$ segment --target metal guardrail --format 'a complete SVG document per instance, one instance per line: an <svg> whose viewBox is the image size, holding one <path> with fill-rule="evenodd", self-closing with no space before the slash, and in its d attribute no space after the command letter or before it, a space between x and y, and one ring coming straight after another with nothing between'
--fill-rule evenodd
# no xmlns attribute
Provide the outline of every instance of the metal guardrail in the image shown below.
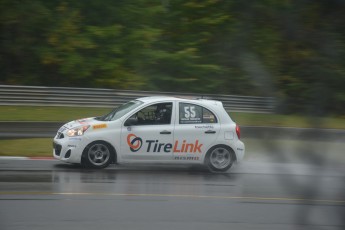
<svg viewBox="0 0 345 230"><path fill-rule="evenodd" d="M274 111L275 105L274 107L275 102L274 98L268 97L239 96L235 95L200 94L168 92L142 91L121 90L84 88L52 87L32 86L24 86L0 85L0 105L5 105L48 106L74 106L97 107L115 107L128 101L139 97L163 95L168 96L174 96L192 98L206 98L221 101L226 110L244 112L253 112L270 113Z"/></svg>

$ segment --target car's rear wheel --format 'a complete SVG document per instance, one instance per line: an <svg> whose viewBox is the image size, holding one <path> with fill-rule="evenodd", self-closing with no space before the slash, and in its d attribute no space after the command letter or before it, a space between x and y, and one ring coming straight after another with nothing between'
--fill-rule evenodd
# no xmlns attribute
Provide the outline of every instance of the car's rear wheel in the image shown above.
<svg viewBox="0 0 345 230"><path fill-rule="evenodd" d="M98 168L104 168L108 166L113 160L114 156L114 153L111 147L107 143L99 141L95 141L97 142L93 142L86 147L83 152L82 164L87 167Z"/></svg>
<svg viewBox="0 0 345 230"><path fill-rule="evenodd" d="M235 156L233 150L230 148L226 146L222 145L218 145L213 147L207 152L206 159L206 164L210 170L210 171L217 172L224 172L230 169L232 165L235 160Z"/></svg>

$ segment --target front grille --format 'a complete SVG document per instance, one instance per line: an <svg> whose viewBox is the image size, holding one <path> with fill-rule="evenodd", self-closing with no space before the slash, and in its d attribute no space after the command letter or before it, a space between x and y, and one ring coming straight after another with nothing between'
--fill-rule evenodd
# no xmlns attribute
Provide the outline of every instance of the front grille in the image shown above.
<svg viewBox="0 0 345 230"><path fill-rule="evenodd" d="M58 132L57 135L57 137L55 138L59 139L63 139L64 138L64 134L60 132Z"/></svg>
<svg viewBox="0 0 345 230"><path fill-rule="evenodd" d="M70 149L66 152L65 157L65 158L69 158L71 155L71 150Z"/></svg>
<svg viewBox="0 0 345 230"><path fill-rule="evenodd" d="M61 145L57 144L54 142L53 143L53 147L55 151L55 155L58 156L60 156L61 151L62 147Z"/></svg>

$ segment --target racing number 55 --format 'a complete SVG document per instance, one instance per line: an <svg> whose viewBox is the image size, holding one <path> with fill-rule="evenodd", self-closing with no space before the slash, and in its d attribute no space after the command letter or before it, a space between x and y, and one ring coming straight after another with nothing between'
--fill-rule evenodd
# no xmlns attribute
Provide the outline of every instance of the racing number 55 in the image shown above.
<svg viewBox="0 0 345 230"><path fill-rule="evenodd" d="M195 107L193 106L189 106L191 107L184 107L185 114L185 118L191 118L189 117L195 118L196 114L195 111Z"/></svg>

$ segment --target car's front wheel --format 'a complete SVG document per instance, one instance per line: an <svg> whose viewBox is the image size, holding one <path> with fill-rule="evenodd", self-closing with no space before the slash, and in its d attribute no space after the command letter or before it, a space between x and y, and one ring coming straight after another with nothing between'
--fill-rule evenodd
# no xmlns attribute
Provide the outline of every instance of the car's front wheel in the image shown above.
<svg viewBox="0 0 345 230"><path fill-rule="evenodd" d="M235 160L235 155L232 149L226 146L222 145L218 145L213 147L207 152L205 162L209 169L214 172L224 172L230 169L232 165Z"/></svg>
<svg viewBox="0 0 345 230"><path fill-rule="evenodd" d="M113 151L109 145L109 144L99 141L95 141L97 142L93 142L86 147L83 152L82 163L83 166L95 168L104 168L108 166L113 160L114 155Z"/></svg>

